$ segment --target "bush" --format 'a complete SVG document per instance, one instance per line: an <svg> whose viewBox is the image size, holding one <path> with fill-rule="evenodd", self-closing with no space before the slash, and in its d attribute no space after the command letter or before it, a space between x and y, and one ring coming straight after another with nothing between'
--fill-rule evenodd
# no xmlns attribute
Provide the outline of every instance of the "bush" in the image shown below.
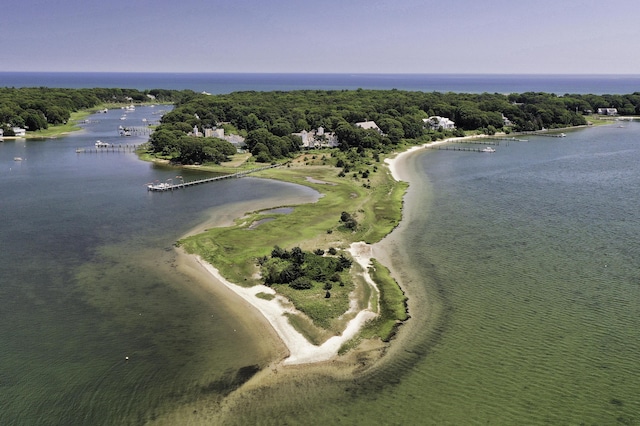
<svg viewBox="0 0 640 426"><path fill-rule="evenodd" d="M302 290L309 289L313 288L313 284L309 278L305 277L299 277L289 284L290 287L295 289L298 290Z"/></svg>

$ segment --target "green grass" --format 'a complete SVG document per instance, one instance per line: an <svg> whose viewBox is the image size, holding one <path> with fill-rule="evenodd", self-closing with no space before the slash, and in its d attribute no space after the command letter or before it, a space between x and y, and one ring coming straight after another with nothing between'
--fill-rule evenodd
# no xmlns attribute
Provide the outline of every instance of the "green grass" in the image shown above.
<svg viewBox="0 0 640 426"><path fill-rule="evenodd" d="M252 286L261 283L260 279L255 277L258 271L257 258L270 254L275 245L288 249L297 246L310 252L318 248L326 250L330 247L345 248L355 241L365 241L371 243L378 241L396 227L401 218L402 199L407 187L404 183L396 183L385 168L379 167L378 171L371 173L365 187L362 180L351 177L338 177L339 169L331 166L304 166L299 161L297 165L258 172L253 176L282 180L308 186L320 192L323 196L315 203L297 205L291 213L286 215L264 215L259 212L250 212L244 217L236 220L233 226L209 229L203 233L185 238L178 242L190 253L197 253L214 266L229 280L243 286ZM344 280L344 287L334 283L330 298L326 298L322 283L317 283L312 290L296 290L284 285L274 285L275 290L286 297L311 320L312 324L299 321L295 322L313 342L327 336L317 328L336 333L341 332L346 319L338 319L349 308L349 294L356 288L353 280ZM358 226L355 231L344 229L340 221L340 214L346 210L358 220ZM356 280L359 299L368 300L371 296L371 289L363 288L367 284ZM272 220L250 229L251 224L268 217ZM312 183L306 178L310 178L324 183Z"/></svg>
<svg viewBox="0 0 640 426"><path fill-rule="evenodd" d="M378 337L384 341L388 341L392 338L399 323L408 319L406 303L407 299L403 292L395 281L391 276L389 270L376 260L372 259L372 266L369 270L371 276L378 287L380 294L380 312L378 317L368 323L361 334L366 338Z"/></svg>
<svg viewBox="0 0 640 426"><path fill-rule="evenodd" d="M26 133L28 138L49 138L80 130L82 129L77 123L85 119L93 112L90 111L81 111L72 113L70 118L66 124L50 126L46 129Z"/></svg>

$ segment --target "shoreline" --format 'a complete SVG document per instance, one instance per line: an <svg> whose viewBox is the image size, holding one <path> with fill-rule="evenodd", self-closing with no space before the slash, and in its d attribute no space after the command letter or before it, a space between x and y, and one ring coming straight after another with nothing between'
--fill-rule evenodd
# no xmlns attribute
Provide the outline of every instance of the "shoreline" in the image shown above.
<svg viewBox="0 0 640 426"><path fill-rule="evenodd" d="M210 284L215 286L222 285L249 304L253 308L268 322L286 348L287 356L278 362L283 365L294 365L316 363L330 360L336 356L341 346L346 342L355 337L365 323L377 315L370 308L359 311L353 319L349 321L343 332L339 335L333 336L318 346L312 344L289 323L287 314L300 314L287 299L277 294L274 289L264 285L258 285L250 287L243 287L226 280L215 267L197 255L189 254L181 250L183 254L192 258L211 278ZM371 257L365 253L372 250L362 250L363 246L370 247L363 243L354 243L349 250L356 261L363 266L368 265ZM259 297L259 293L274 296L269 300ZM365 268L365 278L370 284L373 282Z"/></svg>
<svg viewBox="0 0 640 426"><path fill-rule="evenodd" d="M286 298L277 294L274 289L264 285L258 285L246 288L233 283L224 278L217 268L197 255L187 253L183 250L179 249L185 256L189 256L205 272L210 280L206 285L223 286L252 307L259 316L269 324L284 347L287 354L283 359L278 360L275 364L288 365L310 364L334 360L338 356L339 348L358 334L367 321L376 317L376 313L371 310L371 306L358 312L354 318L348 322L342 333L331 337L319 346L313 345L289 323L287 314L300 314ZM383 265L392 270L390 248L383 242L389 235L372 245L361 242L352 243L348 250L356 262L362 266L364 278L379 296L379 292L368 272L371 258L382 260ZM392 157L384 160L394 180L408 182L408 177L403 172L402 163L413 154L422 149L457 141L488 137L484 135L470 135L461 137L453 137L412 146ZM206 227L202 225L188 233L193 234L201 231ZM402 290L406 291L401 281L394 277ZM268 296L269 300L259 297L261 293ZM246 211L257 209L253 207Z"/></svg>
<svg viewBox="0 0 640 426"><path fill-rule="evenodd" d="M259 316L269 324L284 347L287 355L275 363L285 366L320 363L335 359L342 345L358 335L365 323L378 315L370 307L361 310L347 324L341 334L333 336L318 346L312 344L290 324L287 314L299 314L290 301L276 293L274 289L264 285L258 285L250 287L243 287L225 279L216 267L195 254L190 254L182 249L176 249L193 260L209 278L207 285L214 286L223 286L252 307ZM382 242L371 244L356 242L350 245L348 251L356 262L363 268L364 279L379 296L379 291L368 272L371 258L385 258L384 264L391 260ZM401 175L399 164L417 150L427 147L447 143L452 141L476 138L478 136L466 136L436 141L411 147L399 153L393 158L386 158L385 163L395 181L407 181L406 177ZM206 226L199 226L187 234L200 233ZM259 297L261 293L269 296L270 300ZM212 226L221 226L220 223ZM401 288L403 283L398 282ZM256 210L253 206L250 210Z"/></svg>

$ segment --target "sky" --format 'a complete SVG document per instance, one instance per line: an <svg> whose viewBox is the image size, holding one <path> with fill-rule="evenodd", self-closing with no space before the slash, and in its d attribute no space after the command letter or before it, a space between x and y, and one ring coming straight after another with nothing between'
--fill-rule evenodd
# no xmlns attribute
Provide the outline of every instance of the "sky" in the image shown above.
<svg viewBox="0 0 640 426"><path fill-rule="evenodd" d="M438 0L55 0L3 0L3 21L0 25L0 71L167 72L418 73L492 74L640 74L640 23L640 0Z"/></svg>

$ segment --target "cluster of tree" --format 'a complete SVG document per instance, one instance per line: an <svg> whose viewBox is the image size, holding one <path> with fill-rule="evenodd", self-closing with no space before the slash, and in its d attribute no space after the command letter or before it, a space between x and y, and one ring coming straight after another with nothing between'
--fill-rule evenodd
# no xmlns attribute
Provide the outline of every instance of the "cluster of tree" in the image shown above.
<svg viewBox="0 0 640 426"><path fill-rule="evenodd" d="M180 102L196 94L191 91L175 91L158 89L154 90L142 91L131 89L108 89L104 88L84 89L49 88L44 87L30 88L6 88L0 88L0 126L5 130L5 134L10 135L12 127L21 127L31 131L46 129L50 125L64 124L68 122L71 113L109 103L144 102L154 99L160 102Z"/></svg>
<svg viewBox="0 0 640 426"><path fill-rule="evenodd" d="M357 221L350 213L346 212L342 212L340 220L347 229L354 230L357 228Z"/></svg>
<svg viewBox="0 0 640 426"><path fill-rule="evenodd" d="M229 160L229 156L234 155L237 151L234 145L227 141L217 138L205 137L207 138L189 136L178 130L170 130L163 128L155 131L152 135L151 144L154 152L170 157L172 160L181 164L202 164L207 162L219 164Z"/></svg>
<svg viewBox="0 0 640 426"><path fill-rule="evenodd" d="M161 127L182 130L215 126L220 123L229 123L249 136L247 144L250 151L265 160L286 157L297 150L298 144L290 138L291 133L323 127L326 132L336 132L343 151L353 148L385 152L404 139L413 140L436 139L451 135L460 135L469 130L480 130L491 133L502 130L513 131L529 131L586 124L584 115L603 107L616 107L620 114L640 114L640 92L629 95L558 95L546 93L528 93L507 95L485 93L477 94L400 91L396 90L344 90L316 91L312 90L264 92L238 92L216 96L197 95L179 102L174 110L163 117ZM432 116L448 117L456 123L457 131L446 131L425 126L423 119ZM355 127L356 122L375 120L382 132ZM509 128L505 130L505 117L509 120Z"/></svg>
<svg viewBox="0 0 640 426"><path fill-rule="evenodd" d="M330 291L334 282L343 285L341 273L350 269L353 262L342 253L337 256L324 256L324 251L305 252L298 247L294 247L289 251L274 245L271 255L258 259L263 279L266 285L284 284L299 290L309 289L321 286L325 290ZM335 249L330 249L329 253L338 254Z"/></svg>

